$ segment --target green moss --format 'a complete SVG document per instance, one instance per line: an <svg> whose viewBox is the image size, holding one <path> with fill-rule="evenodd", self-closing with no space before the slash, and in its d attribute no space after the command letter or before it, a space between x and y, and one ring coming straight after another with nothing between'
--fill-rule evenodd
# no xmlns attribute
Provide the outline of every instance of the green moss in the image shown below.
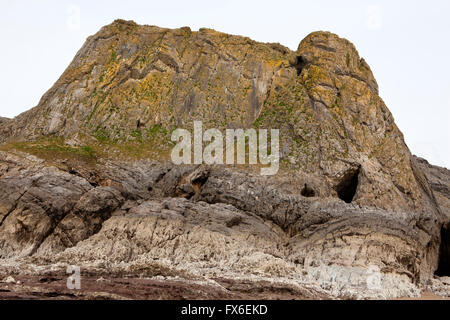
<svg viewBox="0 0 450 320"><path fill-rule="evenodd" d="M93 147L85 145L83 146L70 146L65 144L63 138L48 137L44 137L35 141L19 142L1 146L0 149L4 151L11 151L16 150L28 153L36 156L42 159L52 162L59 159L75 160L93 164L97 159L97 155Z"/></svg>
<svg viewBox="0 0 450 320"><path fill-rule="evenodd" d="M92 111L89 115L86 122L89 123L91 120L93 116L96 112L98 108L98 102L94 107Z"/></svg>
<svg viewBox="0 0 450 320"><path fill-rule="evenodd" d="M152 128L147 129L147 136L152 137L154 137L158 135L158 134L167 135L168 131L160 124L156 124L151 127Z"/></svg>
<svg viewBox="0 0 450 320"><path fill-rule="evenodd" d="M110 60L109 63L111 63L109 64L114 63L118 61L117 54L115 50L113 50L111 54Z"/></svg>
<svg viewBox="0 0 450 320"><path fill-rule="evenodd" d="M105 142L109 140L110 140L110 135L108 131L105 128L97 127L95 131L94 132L94 137L100 142Z"/></svg>
<svg viewBox="0 0 450 320"><path fill-rule="evenodd" d="M138 142L142 142L143 140L143 138L142 131L137 129L138 130L133 130L130 134L130 136L135 138Z"/></svg>
<svg viewBox="0 0 450 320"><path fill-rule="evenodd" d="M258 117L253 124L253 126L257 128L261 127L261 125L262 125L264 121L264 117L262 115Z"/></svg>

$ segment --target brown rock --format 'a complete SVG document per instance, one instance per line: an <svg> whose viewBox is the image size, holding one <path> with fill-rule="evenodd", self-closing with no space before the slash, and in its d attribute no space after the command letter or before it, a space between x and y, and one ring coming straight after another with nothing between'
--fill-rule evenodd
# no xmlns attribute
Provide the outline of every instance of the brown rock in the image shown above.
<svg viewBox="0 0 450 320"><path fill-rule="evenodd" d="M13 260L25 271L31 262L44 267L76 263L91 271L100 270L105 273L211 279L223 274L228 278L268 280L290 286L300 283L332 296L350 298L417 296L422 284L433 277L435 271L446 273L448 206L448 174L413 157L386 106L378 95L378 87L369 67L349 41L327 32L314 32L304 39L295 52L278 44L266 44L206 29L193 32L189 28L165 29L118 20L88 39L66 71L35 108L9 121L0 124L0 139L4 152L0 152L0 185L4 191L0 196L0 266L9 269L6 259ZM282 166L278 176L264 177L254 174L253 169L215 166L176 166L157 157L170 149L170 131L177 127L191 128L194 120L202 120L205 126L223 129L232 127L279 128L281 134ZM370 287L367 280L373 267L381 278L382 288ZM38 155L42 160L20 151Z"/></svg>

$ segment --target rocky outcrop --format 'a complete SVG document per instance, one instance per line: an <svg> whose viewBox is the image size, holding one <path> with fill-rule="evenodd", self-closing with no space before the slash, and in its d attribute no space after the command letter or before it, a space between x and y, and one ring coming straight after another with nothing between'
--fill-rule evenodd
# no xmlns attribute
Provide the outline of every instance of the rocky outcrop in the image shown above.
<svg viewBox="0 0 450 320"><path fill-rule="evenodd" d="M448 286L450 283L448 276L450 273L450 171L447 169L429 164L425 159L417 158L418 163L425 174L435 195L441 209L445 217L441 227L441 240L439 254L439 262L438 267L435 273L438 277L443 277L441 281L435 279L430 281L430 286L432 290L446 296L450 296L450 291Z"/></svg>
<svg viewBox="0 0 450 320"><path fill-rule="evenodd" d="M187 28L170 30L118 20L89 38L66 71L35 108L5 123L0 123L0 184L5 192L0 195L0 271L34 274L76 263L91 274L180 277L187 281L211 281L220 278L258 283L268 281L279 287L300 288L321 297L359 298L415 296L438 275L445 275L447 268L448 178L444 172L411 155L388 109L378 95L378 87L369 67L349 41L327 32L314 32L304 39L295 52L278 44L266 44L205 29L194 32ZM266 178L255 173L252 167L175 165L159 157L170 148L170 132L177 127L191 128L194 120L202 120L205 128L279 128L282 154L280 173Z"/></svg>
<svg viewBox="0 0 450 320"><path fill-rule="evenodd" d="M37 107L0 126L0 140L27 140L49 135L60 135L70 144L100 145L99 150L109 149L110 142L124 144L134 141L150 141L160 154L170 149L170 132L177 127L192 128L193 120L202 120L205 128L256 127L281 129L282 168L314 175L326 188L326 193L365 205L371 205L388 210L402 210L425 211L432 215L436 214L436 204L422 175L404 142L391 114L378 95L377 84L368 66L351 43L331 33L321 32L312 33L301 42L296 53L278 44L258 43L247 38L229 35L207 29L193 32L188 28L170 30L118 20L88 39L64 74L44 96ZM351 179L357 180L357 185L351 186ZM107 157L117 153L105 152Z"/></svg>
<svg viewBox="0 0 450 320"><path fill-rule="evenodd" d="M425 159L421 158L415 157L422 171L425 175L427 179L439 205L444 216L446 221L450 221L450 170L440 167L429 164Z"/></svg>
<svg viewBox="0 0 450 320"><path fill-rule="evenodd" d="M106 187L94 188L84 179L59 170L53 167L45 167L36 159L19 158L6 154L2 154L1 160L1 178L0 183L5 192L1 195L0 220L0 258L31 256L47 241L48 236L60 235L61 241L66 241L64 248L70 245L70 241L78 241L85 238L98 231L103 221L107 219L111 213L115 209L124 201L119 191Z"/></svg>
<svg viewBox="0 0 450 320"><path fill-rule="evenodd" d="M129 164L106 162L98 165L96 181L53 167L47 167L41 160L22 154L13 155L2 153L2 182L5 193L1 201L4 207L2 214L0 253L8 270L54 270L66 265L76 264L99 275L129 275L179 277L183 279L248 279L252 281L270 281L278 286L299 286L305 290L313 290L318 295L351 298L416 296L421 283L429 278L430 267L427 252L431 237L417 226L418 213L393 213L380 209L350 204L332 198L306 197L294 186L304 184L303 180L286 175L272 179L220 167L184 166L145 161ZM369 267L380 271L382 286L373 288L368 285ZM197 177L204 177L199 187ZM116 177L116 183L109 178Z"/></svg>

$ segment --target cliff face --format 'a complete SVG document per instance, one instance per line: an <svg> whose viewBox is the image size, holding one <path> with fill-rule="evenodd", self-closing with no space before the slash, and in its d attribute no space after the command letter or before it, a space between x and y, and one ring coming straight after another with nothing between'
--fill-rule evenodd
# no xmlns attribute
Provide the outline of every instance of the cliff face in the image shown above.
<svg viewBox="0 0 450 320"><path fill-rule="evenodd" d="M439 255L439 265L436 274L440 276L450 276L450 171L447 169L431 165L424 159L416 158L427 179L428 180L443 214L445 215L444 222L441 229L441 239ZM438 284L438 291L448 292L448 288L443 288Z"/></svg>
<svg viewBox="0 0 450 320"><path fill-rule="evenodd" d="M19 259L25 268L31 261L38 264L75 261L89 268L132 273L152 265L177 274L185 272L208 279L218 274L231 278L255 275L264 279L302 281L335 296L358 297L416 295L418 285L434 275L442 255L442 227L448 220L448 208L432 190L436 186L423 164L412 156L388 109L378 95L378 87L369 67L349 41L327 32L312 33L303 40L295 52L278 44L265 44L207 29L193 32L188 28L170 30L118 20L88 39L66 71L35 107L12 120L0 124L0 139L4 152L0 153L0 183L7 192L0 197L0 259ZM177 127L192 128L194 120L202 120L204 128L279 128L282 154L280 174L272 177L253 175L252 168L212 166L175 166L160 156L170 150L170 133ZM367 289L366 276L368 266L375 266L382 272L387 289ZM21 152L38 155L43 161Z"/></svg>
<svg viewBox="0 0 450 320"><path fill-rule="evenodd" d="M377 84L368 66L351 43L330 33L320 32L311 34L301 42L296 53L278 44L262 44L243 37L229 35L206 29L194 33L187 28L173 30L137 25L132 22L116 21L88 39L71 64L54 86L45 94L38 106L0 127L2 140L27 140L50 135L62 136L73 143L90 144L92 139L99 142L157 141L158 149L169 150L170 132L178 127L192 128L193 120L202 120L205 128L263 127L281 129L283 164L285 168L317 175L327 187L324 195L337 195L337 190L355 175L360 176L354 202L392 210L434 211L435 204L428 187L416 166L390 113L378 95Z"/></svg>

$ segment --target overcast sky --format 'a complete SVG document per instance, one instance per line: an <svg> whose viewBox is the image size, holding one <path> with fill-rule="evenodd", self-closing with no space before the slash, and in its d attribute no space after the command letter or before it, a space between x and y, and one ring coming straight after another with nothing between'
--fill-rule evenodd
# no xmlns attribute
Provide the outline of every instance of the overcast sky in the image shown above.
<svg viewBox="0 0 450 320"><path fill-rule="evenodd" d="M449 142L450 138L450 71L450 0L408 1L317 0L311 1L266 1L260 0L186 1L134 1L92 0L88 1L34 0L0 0L0 35L2 42L0 53L0 116L13 117L35 106L45 91L49 89L65 69L87 37L118 18L133 20L138 23L172 28L189 26L194 30L205 27L228 33L244 35L258 41L269 42L278 42L295 50L302 39L312 31L324 30L333 32L352 41L371 67L380 87L380 94L393 114L397 124L404 134L407 143L413 153L426 158L432 163L450 168Z"/></svg>

